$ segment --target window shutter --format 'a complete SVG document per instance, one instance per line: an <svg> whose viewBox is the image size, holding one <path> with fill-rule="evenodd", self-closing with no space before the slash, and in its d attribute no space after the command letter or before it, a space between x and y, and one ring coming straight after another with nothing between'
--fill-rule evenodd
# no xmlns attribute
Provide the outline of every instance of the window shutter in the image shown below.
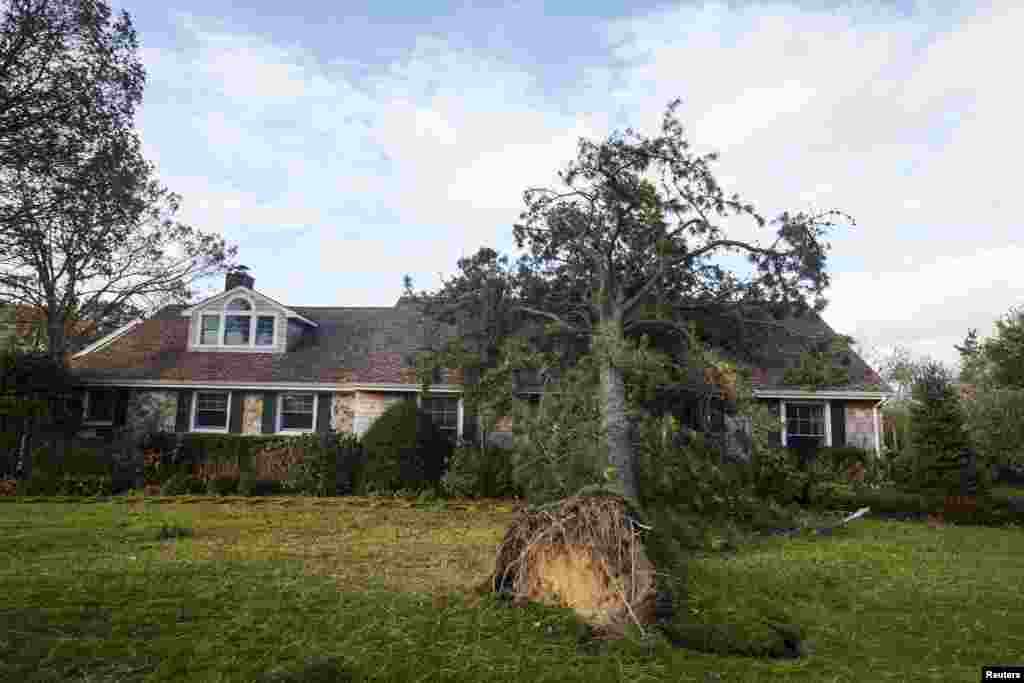
<svg viewBox="0 0 1024 683"><path fill-rule="evenodd" d="M242 420L244 407L244 393L239 391L230 392L229 427L229 433L238 434L242 433Z"/></svg>
<svg viewBox="0 0 1024 683"><path fill-rule="evenodd" d="M316 394L318 403L316 411L317 417L317 422L315 429L317 433L326 433L330 430L332 402L332 398L333 394L329 392L324 392Z"/></svg>
<svg viewBox="0 0 1024 683"><path fill-rule="evenodd" d="M263 395L263 404L262 425L261 430L263 434L273 434L275 429L277 398L277 392L265 392Z"/></svg>
<svg viewBox="0 0 1024 683"><path fill-rule="evenodd" d="M832 443L834 447L846 446L845 431L846 401L834 400L831 403L831 419Z"/></svg>
<svg viewBox="0 0 1024 683"><path fill-rule="evenodd" d="M177 413L175 427L175 432L189 432L190 426L192 390L178 390Z"/></svg>
<svg viewBox="0 0 1024 683"><path fill-rule="evenodd" d="M126 424L127 412L128 405L131 397L131 391L128 389L121 389L116 392L116 399L114 411L114 426L121 427Z"/></svg>

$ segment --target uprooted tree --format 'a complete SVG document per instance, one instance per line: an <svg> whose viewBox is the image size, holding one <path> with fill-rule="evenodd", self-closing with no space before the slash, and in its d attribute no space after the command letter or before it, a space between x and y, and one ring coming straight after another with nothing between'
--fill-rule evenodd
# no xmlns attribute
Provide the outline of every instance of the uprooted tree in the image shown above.
<svg viewBox="0 0 1024 683"><path fill-rule="evenodd" d="M115 18L104 0L10 0L3 3L0 24L0 302L13 303L39 313L45 321L47 353L62 362L75 341L69 331L101 331L127 316L172 300L187 300L193 280L222 268L233 253L220 236L201 232L174 219L180 199L157 182L154 167L143 158L140 141L134 127L134 113L142 98L144 76L134 29L127 12Z"/></svg>
<svg viewBox="0 0 1024 683"><path fill-rule="evenodd" d="M559 174L560 188L530 188L524 193L525 209L513 230L517 246L527 252L514 269L481 271L491 277L467 278L435 295L456 306L461 301L493 301L495 280L516 285L499 290L507 310L547 322L551 332L582 342L597 357L603 458L616 474L618 488L629 498L638 499L635 458L628 428L626 390L621 355L625 340L645 332L678 332L683 340L690 321L719 316L740 323L779 325L779 318L825 307L822 293L830 282L825 270L827 245L821 239L840 212L782 214L772 222L776 232L767 244L733 237L736 221L745 218L762 228L768 222L737 195L727 195L711 173L715 154L699 155L692 150L676 112L679 101L669 104L659 136L649 137L629 129L599 142L581 139L576 158ZM750 268L729 270L719 259L729 254L744 255Z"/></svg>

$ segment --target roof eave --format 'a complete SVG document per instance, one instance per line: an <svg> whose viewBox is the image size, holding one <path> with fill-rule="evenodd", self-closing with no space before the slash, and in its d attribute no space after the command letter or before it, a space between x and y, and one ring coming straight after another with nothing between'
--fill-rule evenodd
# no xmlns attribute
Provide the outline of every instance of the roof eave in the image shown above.
<svg viewBox="0 0 1024 683"><path fill-rule="evenodd" d="M872 400L886 399L892 396L892 392L877 390L872 391L845 389L825 389L817 390L768 388L758 389L754 388L753 393L756 398L797 399L815 398L820 399Z"/></svg>
<svg viewBox="0 0 1024 683"><path fill-rule="evenodd" d="M210 297L182 310L181 317L189 317L200 307L219 300L228 298L232 295L240 292L250 294L254 294L267 300L277 305L283 310L287 317L297 319L313 327L319 327L318 323L305 317L281 303L262 293L243 286L239 286L234 288Z"/></svg>

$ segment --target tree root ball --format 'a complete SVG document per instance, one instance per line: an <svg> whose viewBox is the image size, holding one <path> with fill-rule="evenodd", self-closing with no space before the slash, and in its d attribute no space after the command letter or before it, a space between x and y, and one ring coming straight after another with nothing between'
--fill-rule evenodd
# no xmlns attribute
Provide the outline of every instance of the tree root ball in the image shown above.
<svg viewBox="0 0 1024 683"><path fill-rule="evenodd" d="M614 495L572 496L545 506L525 510L510 526L498 550L492 589L515 599L571 608L587 623L611 634L622 631L628 623L634 623L642 627L655 621L656 590L655 569L645 553L642 536L645 529L624 499Z"/></svg>

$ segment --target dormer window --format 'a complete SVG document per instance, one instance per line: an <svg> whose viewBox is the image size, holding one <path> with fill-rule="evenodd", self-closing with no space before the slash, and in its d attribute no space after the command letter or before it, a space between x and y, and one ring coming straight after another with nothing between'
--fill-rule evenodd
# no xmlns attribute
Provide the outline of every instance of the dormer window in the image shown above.
<svg viewBox="0 0 1024 683"><path fill-rule="evenodd" d="M239 314L239 312L248 312L252 310L252 305L245 299L237 298L230 301L226 307L224 334L224 345L235 346L250 344L250 329L252 322L252 316L248 314Z"/></svg>
<svg viewBox="0 0 1024 683"><path fill-rule="evenodd" d="M205 347L220 347L245 348L274 346L277 315L254 315L254 306L248 298L237 297L229 300L219 312L201 314L197 345Z"/></svg>

